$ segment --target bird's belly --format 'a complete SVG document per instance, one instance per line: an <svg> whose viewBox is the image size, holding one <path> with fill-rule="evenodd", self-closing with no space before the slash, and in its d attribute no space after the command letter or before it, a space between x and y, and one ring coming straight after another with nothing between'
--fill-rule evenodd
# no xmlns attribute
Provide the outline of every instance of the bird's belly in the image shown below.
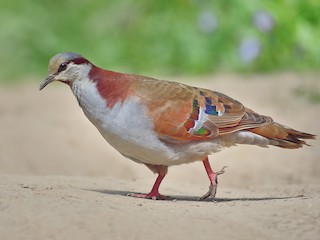
<svg viewBox="0 0 320 240"><path fill-rule="evenodd" d="M154 142L149 138L145 138L141 137L139 141L135 141L129 140L130 136L124 137L120 137L112 133L99 130L104 138L108 141L109 144L119 151L122 155L135 161L135 162L144 163L155 165L165 165L167 166L176 165L198 161L202 160L209 154L220 151L225 145L222 143L220 138L211 141L203 142L192 142L181 144L170 144L164 143L158 140Z"/></svg>
<svg viewBox="0 0 320 240"><path fill-rule="evenodd" d="M111 145L123 155L128 158L135 161L135 162L151 164L156 165L172 165L174 161L176 154L167 147L162 145L157 142L151 141L147 142L146 138L142 137L141 136L133 141L130 135L122 136L108 132L106 132L103 130L99 130L102 135L107 141Z"/></svg>

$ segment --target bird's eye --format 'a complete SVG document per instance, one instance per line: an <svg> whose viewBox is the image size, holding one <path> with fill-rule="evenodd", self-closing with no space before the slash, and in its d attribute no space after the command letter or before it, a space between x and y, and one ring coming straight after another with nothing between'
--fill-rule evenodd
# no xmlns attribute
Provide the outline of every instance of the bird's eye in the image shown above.
<svg viewBox="0 0 320 240"><path fill-rule="evenodd" d="M66 70L67 66L67 63L62 63L59 67L58 72L60 72Z"/></svg>

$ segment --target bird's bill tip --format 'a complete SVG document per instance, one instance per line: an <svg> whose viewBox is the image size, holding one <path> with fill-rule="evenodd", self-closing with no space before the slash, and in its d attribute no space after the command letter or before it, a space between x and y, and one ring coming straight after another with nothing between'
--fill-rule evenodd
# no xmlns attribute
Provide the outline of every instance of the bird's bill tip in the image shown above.
<svg viewBox="0 0 320 240"><path fill-rule="evenodd" d="M44 88L49 84L55 80L55 76L52 74L48 76L40 85L39 89L40 91Z"/></svg>

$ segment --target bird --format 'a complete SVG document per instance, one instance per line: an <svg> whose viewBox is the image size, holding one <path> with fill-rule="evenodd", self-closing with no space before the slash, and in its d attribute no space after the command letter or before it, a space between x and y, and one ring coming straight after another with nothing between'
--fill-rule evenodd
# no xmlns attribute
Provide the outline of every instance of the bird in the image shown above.
<svg viewBox="0 0 320 240"><path fill-rule="evenodd" d="M160 184L168 172L168 167L198 161L202 161L210 183L209 189L199 200L209 199L214 200L216 196L218 183L218 176L225 172L225 166L219 171L214 172L211 167L208 156L224 149L240 144L256 145L262 147L274 146L282 148L295 149L307 145L306 139L315 139L315 135L296 130L276 122L271 117L260 114L246 107L238 101L222 93L171 81L160 80L140 75L126 74L103 69L95 65L78 53L64 52L55 55L50 59L48 69L48 77L40 84L40 91L55 80L69 85L85 115L98 130L107 142L125 157L146 166L153 172L158 175L150 192L146 193L132 193L127 195L134 197L157 200L171 199L159 193Z"/></svg>

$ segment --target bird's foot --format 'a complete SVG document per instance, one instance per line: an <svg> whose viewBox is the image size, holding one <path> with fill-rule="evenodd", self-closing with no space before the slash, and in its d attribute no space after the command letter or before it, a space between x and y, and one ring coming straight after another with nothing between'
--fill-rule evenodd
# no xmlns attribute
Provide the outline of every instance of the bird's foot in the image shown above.
<svg viewBox="0 0 320 240"><path fill-rule="evenodd" d="M127 196L138 198L148 199L157 200L171 200L171 198L160 194L158 193L152 193L152 192L148 194L131 193L127 194Z"/></svg>
<svg viewBox="0 0 320 240"><path fill-rule="evenodd" d="M201 201L207 199L212 199L210 200L214 201L217 189L217 184L213 185L210 185L209 188L208 192L198 199L198 201Z"/></svg>
<svg viewBox="0 0 320 240"><path fill-rule="evenodd" d="M210 184L208 192L198 199L198 201L203 201L201 200L209 199L213 201L214 201L216 195L218 183L218 175L225 173L225 170L226 166L224 166L220 171L213 173L210 177Z"/></svg>

